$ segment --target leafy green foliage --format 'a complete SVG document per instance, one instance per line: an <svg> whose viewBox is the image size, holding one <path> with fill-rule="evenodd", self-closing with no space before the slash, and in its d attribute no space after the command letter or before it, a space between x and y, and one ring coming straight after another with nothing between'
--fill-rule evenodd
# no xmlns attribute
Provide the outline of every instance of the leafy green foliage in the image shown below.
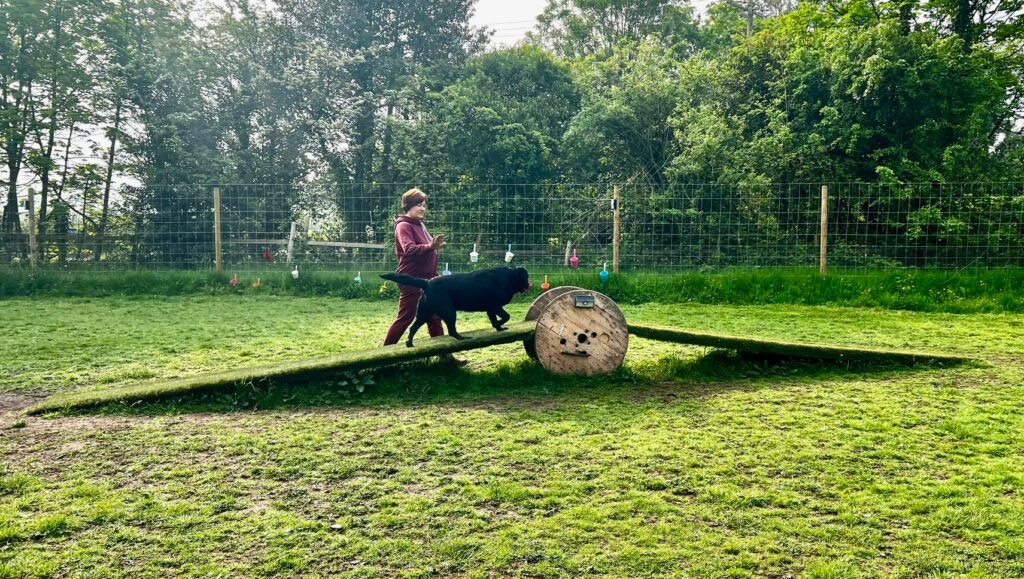
<svg viewBox="0 0 1024 579"><path fill-rule="evenodd" d="M560 140L578 106L579 97L568 66L536 47L522 46L488 53L470 60L462 77L439 93L430 95L425 105L425 120L408 124L401 138L406 159L399 162L402 178L414 182L540 183L558 180L561 167Z"/></svg>
<svg viewBox="0 0 1024 579"><path fill-rule="evenodd" d="M550 0L538 20L537 32L530 36L560 56L575 59L591 56L607 56L620 43L634 43L653 35L661 38L680 55L685 55L697 49L697 39L699 35L692 8L685 3L674 0Z"/></svg>
<svg viewBox="0 0 1024 579"><path fill-rule="evenodd" d="M404 182L569 184L613 181L660 188L697 183L731 184L743 191L726 208L756 216L771 182L939 183L1024 180L1022 9L1019 1L843 2L795 5L785 0L737 0L715 4L700 21L689 6L677 1L551 0L528 42L518 47L485 52L486 32L469 26L473 0L412 0L281 1L273 11L253 0L198 6L161 0L19 0L5 3L0 59L3 92L0 126L6 190L4 231L20 231L19 184L39 178L39 232L79 232L97 260L109 255L143 264L149 256L178 268L208 267L207 259L182 250L182 238L206 245L211 232L209 196L194 195L197 183L278 183L292 187L258 190L229 209L287 216L297 204L295 184L306 184L342 240L365 242L392 209L393 193L378 184ZM977 202L964 195L927 210L953 214ZM4 241L1 260L25 257L24 243ZM104 237L136 236L132 254ZM107 138L91 145L82 127L94 126ZM128 180L144 186L110 193L111 184ZM374 194L352 195L346 187L364 187ZM58 260L85 259L60 250ZM68 212L50 219L54 203ZM265 232L281 224L254 223ZM516 214L537 208L510 206ZM869 207L871 198L851 201Z"/></svg>
<svg viewBox="0 0 1024 579"><path fill-rule="evenodd" d="M883 179L914 182L978 180L1001 174L1013 179L1017 170L986 151L993 134L1007 131L1005 89L993 79L1001 76L990 52L964 52L963 42L928 29L904 35L896 26L884 22L867 27L834 26L806 8L781 19L778 27L764 30L727 54L724 70L710 70L699 79L714 87L690 107L681 108L674 118L683 147L673 163L673 177L686 180L800 182L820 180L819 175L832 175L836 181L873 181Z"/></svg>

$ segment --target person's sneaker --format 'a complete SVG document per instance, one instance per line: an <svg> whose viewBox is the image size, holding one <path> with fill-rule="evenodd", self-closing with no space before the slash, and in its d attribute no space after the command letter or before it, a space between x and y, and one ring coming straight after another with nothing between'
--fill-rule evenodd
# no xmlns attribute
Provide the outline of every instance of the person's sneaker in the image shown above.
<svg viewBox="0 0 1024 579"><path fill-rule="evenodd" d="M467 365L469 361L456 358L453 354L450 353L439 356L441 362L452 364L461 367Z"/></svg>

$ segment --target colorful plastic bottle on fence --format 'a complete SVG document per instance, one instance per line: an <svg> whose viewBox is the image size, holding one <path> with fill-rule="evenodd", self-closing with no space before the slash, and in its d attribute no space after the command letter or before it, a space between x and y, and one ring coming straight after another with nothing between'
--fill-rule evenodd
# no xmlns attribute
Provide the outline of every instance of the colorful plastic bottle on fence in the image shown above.
<svg viewBox="0 0 1024 579"><path fill-rule="evenodd" d="M548 282L548 278L545 274L544 281L540 286L541 292L544 292L551 288L549 283Z"/></svg>
<svg viewBox="0 0 1024 579"><path fill-rule="evenodd" d="M607 269L607 262L604 262L604 266L603 270L599 274L600 280L602 284L607 283L610 275Z"/></svg>
<svg viewBox="0 0 1024 579"><path fill-rule="evenodd" d="M291 273L293 279L298 279L299 277L299 269L297 265L296 265Z"/></svg>
<svg viewBox="0 0 1024 579"><path fill-rule="evenodd" d="M269 262L268 263L273 261L273 256L272 252L270 248L266 248L262 255L265 261Z"/></svg>
<svg viewBox="0 0 1024 579"><path fill-rule="evenodd" d="M357 271L357 275L354 279L353 281L357 284L361 284L362 281L361 276L361 272L359 271Z"/></svg>
<svg viewBox="0 0 1024 579"><path fill-rule="evenodd" d="M511 262L514 257L514 255L511 250L512 244L509 244L508 249L506 253L504 258L506 263L511 263Z"/></svg>
<svg viewBox="0 0 1024 579"><path fill-rule="evenodd" d="M452 275L452 273L449 269L448 264L446 261L444 269L442 272L442 276L447 276Z"/></svg>
<svg viewBox="0 0 1024 579"><path fill-rule="evenodd" d="M233 275L233 277L228 281L229 285L233 287L238 285L238 278L237 273Z"/></svg>
<svg viewBox="0 0 1024 579"><path fill-rule="evenodd" d="M579 259L576 254L576 250L574 248L573 251L573 256L569 259L569 263L571 268L578 268L579 266Z"/></svg>
<svg viewBox="0 0 1024 579"><path fill-rule="evenodd" d="M256 278L254 282L252 283L252 287L255 289L259 289L261 285L261 283L260 278Z"/></svg>
<svg viewBox="0 0 1024 579"><path fill-rule="evenodd" d="M473 263L477 263L479 258L479 255L477 251L477 244L474 244L472 252L469 254L470 262Z"/></svg>

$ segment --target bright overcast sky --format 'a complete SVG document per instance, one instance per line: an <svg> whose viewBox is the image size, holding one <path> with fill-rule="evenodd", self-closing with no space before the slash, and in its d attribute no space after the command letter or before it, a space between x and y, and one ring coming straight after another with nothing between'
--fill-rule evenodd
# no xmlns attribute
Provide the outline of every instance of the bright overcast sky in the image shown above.
<svg viewBox="0 0 1024 579"><path fill-rule="evenodd" d="M470 23L476 26L487 26L495 31L493 41L494 45L510 45L523 38L526 32L533 28L537 16L542 13L548 0L478 0L476 8L476 12Z"/></svg>
<svg viewBox="0 0 1024 579"><path fill-rule="evenodd" d="M478 0L475 14L471 20L471 24L477 26L487 26L495 31L492 42L496 46L509 46L522 39L535 25L536 17L542 13L548 0ZM696 7L699 15L711 0L691 0L692 5Z"/></svg>
<svg viewBox="0 0 1024 579"><path fill-rule="evenodd" d="M475 26L486 26L494 31L492 46L510 46L523 39L528 31L532 30L536 23L536 17L542 13L548 0L477 0L475 13L469 22ZM196 15L201 14L206 6L224 5L224 0L196 0ZM696 7L699 13L713 0L691 0L692 5ZM204 18L193 16L203 22Z"/></svg>

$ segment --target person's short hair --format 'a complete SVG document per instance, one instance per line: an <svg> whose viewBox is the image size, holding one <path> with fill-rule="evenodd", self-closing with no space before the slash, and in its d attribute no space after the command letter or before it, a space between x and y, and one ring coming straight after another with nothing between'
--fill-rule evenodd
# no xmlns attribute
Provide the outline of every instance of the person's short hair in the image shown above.
<svg viewBox="0 0 1024 579"><path fill-rule="evenodd" d="M410 210L414 207L426 201L428 197L423 191L418 188L411 188L402 195L401 201L403 210L408 212Z"/></svg>

